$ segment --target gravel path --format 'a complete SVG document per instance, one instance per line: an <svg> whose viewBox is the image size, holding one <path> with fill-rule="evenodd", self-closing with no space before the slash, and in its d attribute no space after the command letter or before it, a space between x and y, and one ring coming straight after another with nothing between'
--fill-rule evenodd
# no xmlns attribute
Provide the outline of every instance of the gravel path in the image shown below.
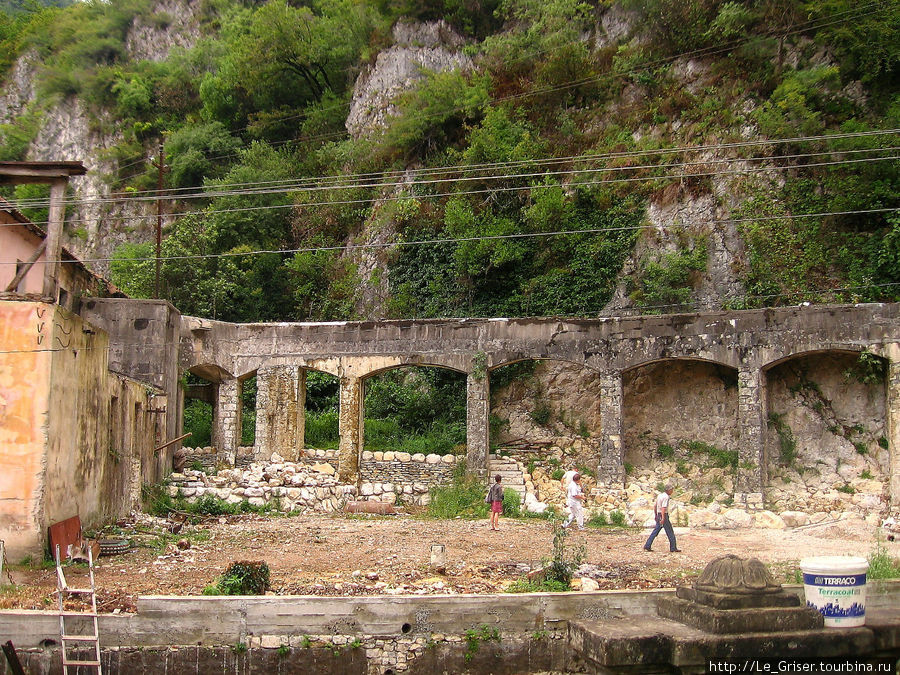
<svg viewBox="0 0 900 675"><path fill-rule="evenodd" d="M440 521L408 516L306 516L275 518L248 516L214 519L159 539L165 521L142 516L124 528L136 546L126 555L100 558L96 578L102 611L131 611L137 595L162 594L195 595L217 580L229 563L236 560L265 560L270 567L272 592L283 594L343 595L453 593L488 593L501 591L551 553L551 530L546 522L538 520L501 520L501 531L491 532L487 521ZM670 553L663 533L650 553L641 550L647 532L609 528L571 532L567 542L570 547L584 545L587 576L595 578L602 589L632 589L670 587L695 577L711 559L729 553L768 562L778 582L792 581L798 560L812 555L869 555L876 547L877 530L858 519L792 530L677 530L680 553ZM0 594L0 607L47 608L56 584L53 570L16 566L11 569L18 588ZM438 543L446 546L446 574L439 574L430 569L430 545ZM900 541L883 544L891 554L900 558ZM191 547L182 551L174 544L180 537L191 540ZM82 571L74 568L66 574L74 581Z"/></svg>

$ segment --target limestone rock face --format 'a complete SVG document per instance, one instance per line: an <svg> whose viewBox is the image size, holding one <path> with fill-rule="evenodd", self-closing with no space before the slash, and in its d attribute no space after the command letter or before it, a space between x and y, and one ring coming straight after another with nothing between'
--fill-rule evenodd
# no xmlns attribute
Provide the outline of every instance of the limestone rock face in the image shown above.
<svg viewBox="0 0 900 675"><path fill-rule="evenodd" d="M168 56L170 51L176 47L191 48L200 37L199 20L201 0L157 0L152 9L152 21L146 21L139 17L134 20L126 38L126 48L134 60L164 61Z"/></svg>
<svg viewBox="0 0 900 675"><path fill-rule="evenodd" d="M425 77L425 71L440 72L455 69L470 70L473 66L470 58L458 51L464 41L443 20L434 22L420 23L397 22L393 30L394 46L378 55L375 65L361 74L357 80L346 125L348 132L355 138L363 137L372 131L385 125L386 119L396 111L394 103L398 95L408 90Z"/></svg>
<svg viewBox="0 0 900 675"><path fill-rule="evenodd" d="M37 66L37 54L33 51L28 51L15 62L3 85L0 95L0 123L9 123L24 111L27 104L35 99L35 77Z"/></svg>

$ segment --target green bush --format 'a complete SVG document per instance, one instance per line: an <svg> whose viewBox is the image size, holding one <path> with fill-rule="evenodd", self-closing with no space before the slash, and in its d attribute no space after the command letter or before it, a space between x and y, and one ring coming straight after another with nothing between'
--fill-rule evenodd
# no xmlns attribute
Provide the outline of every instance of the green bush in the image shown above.
<svg viewBox="0 0 900 675"><path fill-rule="evenodd" d="M561 480L565 474L565 470L561 468L555 468L551 473L551 478L554 480Z"/></svg>
<svg viewBox="0 0 900 675"><path fill-rule="evenodd" d="M232 515L239 512L239 507L208 493L203 495L195 502L187 504L185 510L192 513L214 516L227 515Z"/></svg>
<svg viewBox="0 0 900 675"><path fill-rule="evenodd" d="M269 566L264 561L236 561L231 564L215 585L208 586L203 590L203 595L264 595L269 588L270 578Z"/></svg>

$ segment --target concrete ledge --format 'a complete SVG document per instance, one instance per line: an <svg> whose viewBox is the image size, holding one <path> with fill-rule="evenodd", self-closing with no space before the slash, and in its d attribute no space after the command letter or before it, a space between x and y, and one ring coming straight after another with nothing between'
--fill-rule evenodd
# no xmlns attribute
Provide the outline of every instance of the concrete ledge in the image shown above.
<svg viewBox="0 0 900 675"><path fill-rule="evenodd" d="M505 633L526 633L563 628L568 621L613 619L630 615L655 613L657 598L674 591L649 591L431 596L322 597L316 596L142 596L137 600L137 614L101 615L99 621L102 646L107 647L142 647L184 645L233 645L249 636L322 634L371 635L390 638L403 635L436 633L461 634L466 630L484 624L500 626ZM39 647L43 641L59 641L58 615L54 612L2 610L0 614L0 633L22 648Z"/></svg>
<svg viewBox="0 0 900 675"><path fill-rule="evenodd" d="M552 593L473 595L329 597L309 596L139 596L136 614L102 614L99 619L102 646L107 647L144 647L182 645L234 645L250 636L328 634L382 636L386 638L437 633L460 635L470 628L485 624L501 627L505 634L564 630L570 621L609 621L619 626L627 617L656 617L659 598L674 597L674 590L602 591L587 593ZM20 648L33 648L59 640L58 614L50 611L2 610L0 614L0 634ZM880 611L900 608L900 581L876 582L868 588L867 621L875 627ZM900 643L900 626L891 630L879 630L879 639L888 649ZM803 595L801 586L791 586L784 589Z"/></svg>

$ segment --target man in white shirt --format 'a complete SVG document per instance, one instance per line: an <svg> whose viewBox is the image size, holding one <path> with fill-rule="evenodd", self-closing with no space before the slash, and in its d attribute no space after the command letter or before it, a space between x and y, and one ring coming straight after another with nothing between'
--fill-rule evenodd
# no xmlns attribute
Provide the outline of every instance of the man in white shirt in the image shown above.
<svg viewBox="0 0 900 675"><path fill-rule="evenodd" d="M655 505L655 510L656 526L644 546L644 550L651 551L652 543L661 530L664 529L668 538L670 546L670 552L680 552L676 544L675 534L669 519L669 509L670 497L673 491L673 485L667 484L663 492L659 493Z"/></svg>
<svg viewBox="0 0 900 675"><path fill-rule="evenodd" d="M567 504L570 509L570 516L562 527L568 527L573 521L576 521L580 530L584 530L584 514L582 502L584 498L583 491L580 484L581 478L580 474L576 472L572 477L572 479L567 488Z"/></svg>

